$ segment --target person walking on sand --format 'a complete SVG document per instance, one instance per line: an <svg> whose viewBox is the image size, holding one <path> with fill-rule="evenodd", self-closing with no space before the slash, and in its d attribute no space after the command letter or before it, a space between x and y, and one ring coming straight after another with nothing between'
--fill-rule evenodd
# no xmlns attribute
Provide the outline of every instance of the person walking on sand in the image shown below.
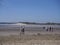
<svg viewBox="0 0 60 45"><path fill-rule="evenodd" d="M23 25L21 28L21 35L24 35L25 29Z"/></svg>
<svg viewBox="0 0 60 45"><path fill-rule="evenodd" d="M53 27L51 27L52 33L53 31Z"/></svg>
<svg viewBox="0 0 60 45"><path fill-rule="evenodd" d="M25 29L23 26L21 26L20 31L20 35L24 35Z"/></svg>
<svg viewBox="0 0 60 45"><path fill-rule="evenodd" d="M25 30L23 27L21 31L22 33L23 35L25 31Z"/></svg>
<svg viewBox="0 0 60 45"><path fill-rule="evenodd" d="M48 27L44 28L47 30L45 31L48 31Z"/></svg>
<svg viewBox="0 0 60 45"><path fill-rule="evenodd" d="M45 30L48 31L48 28Z"/></svg>
<svg viewBox="0 0 60 45"><path fill-rule="evenodd" d="M42 28L45 29L45 27Z"/></svg>
<svg viewBox="0 0 60 45"><path fill-rule="evenodd" d="M51 27L50 26L49 31L51 31Z"/></svg>

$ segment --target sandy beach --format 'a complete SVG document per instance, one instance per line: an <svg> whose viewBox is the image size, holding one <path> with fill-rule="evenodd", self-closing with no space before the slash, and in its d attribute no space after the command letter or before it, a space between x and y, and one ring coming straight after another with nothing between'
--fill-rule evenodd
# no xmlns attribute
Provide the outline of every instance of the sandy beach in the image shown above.
<svg viewBox="0 0 60 45"><path fill-rule="evenodd" d="M60 45L60 26L58 26L60 25L56 26L55 25L51 27L54 27L53 32L51 31L45 31L47 30L42 28L45 26L41 26L37 25L38 26L34 25L28 25L25 27L25 31L24 34L20 35L20 28L18 24L18 26L12 25L14 26L10 26L6 27L7 26L3 27L4 26L0 27L0 45ZM48 25L47 27L49 27Z"/></svg>
<svg viewBox="0 0 60 45"><path fill-rule="evenodd" d="M54 34L56 35L51 35L45 34L47 35L42 35L36 34L38 35L20 35L22 36L16 35L4 36L0 36L0 45L60 45L60 35Z"/></svg>

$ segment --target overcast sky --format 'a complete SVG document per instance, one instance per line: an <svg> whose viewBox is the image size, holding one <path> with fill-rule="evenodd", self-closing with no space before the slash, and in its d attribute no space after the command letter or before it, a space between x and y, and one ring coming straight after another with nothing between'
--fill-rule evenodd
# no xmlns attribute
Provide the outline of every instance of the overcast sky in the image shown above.
<svg viewBox="0 0 60 45"><path fill-rule="evenodd" d="M0 22L17 22L22 21L27 22L25 21L30 22L60 22L60 0L3 0L2 3L2 5L0 7Z"/></svg>

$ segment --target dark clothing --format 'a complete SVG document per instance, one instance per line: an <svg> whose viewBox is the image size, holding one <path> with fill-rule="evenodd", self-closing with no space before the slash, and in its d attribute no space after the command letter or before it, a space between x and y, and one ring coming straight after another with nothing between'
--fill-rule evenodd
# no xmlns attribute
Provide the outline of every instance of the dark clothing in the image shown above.
<svg viewBox="0 0 60 45"><path fill-rule="evenodd" d="M48 31L48 29L45 30Z"/></svg>
<svg viewBox="0 0 60 45"><path fill-rule="evenodd" d="M50 26L49 31L51 31L51 27Z"/></svg>
<svg viewBox="0 0 60 45"><path fill-rule="evenodd" d="M24 28L20 31L23 32L24 32Z"/></svg>
<svg viewBox="0 0 60 45"><path fill-rule="evenodd" d="M45 27L42 28L45 29Z"/></svg>

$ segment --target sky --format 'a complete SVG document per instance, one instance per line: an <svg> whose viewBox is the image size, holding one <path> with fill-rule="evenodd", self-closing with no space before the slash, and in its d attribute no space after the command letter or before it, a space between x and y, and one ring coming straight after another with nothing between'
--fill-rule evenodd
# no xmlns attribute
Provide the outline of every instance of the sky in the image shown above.
<svg viewBox="0 0 60 45"><path fill-rule="evenodd" d="M22 22L20 21L25 22L59 22L60 24L60 0L2 0L4 1L0 1L0 22Z"/></svg>

